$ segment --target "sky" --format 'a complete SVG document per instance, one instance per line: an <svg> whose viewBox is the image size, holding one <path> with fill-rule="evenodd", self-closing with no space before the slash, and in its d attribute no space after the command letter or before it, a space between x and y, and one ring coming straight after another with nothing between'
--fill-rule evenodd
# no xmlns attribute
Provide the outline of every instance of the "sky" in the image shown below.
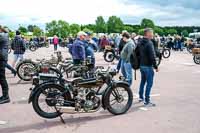
<svg viewBox="0 0 200 133"><path fill-rule="evenodd" d="M42 28L44 28L46 23L52 20L57 20L61 19L66 21L70 23L87 24L91 24L95 23L96 17L101 15L107 20L109 16L115 15L121 18L125 24L140 24L142 18L148 18L153 20L156 25L163 26L200 26L200 0L137 0L0 0L1 5L0 12L0 24L8 26L12 29L16 29L20 25L26 26L30 24L38 25Z"/></svg>

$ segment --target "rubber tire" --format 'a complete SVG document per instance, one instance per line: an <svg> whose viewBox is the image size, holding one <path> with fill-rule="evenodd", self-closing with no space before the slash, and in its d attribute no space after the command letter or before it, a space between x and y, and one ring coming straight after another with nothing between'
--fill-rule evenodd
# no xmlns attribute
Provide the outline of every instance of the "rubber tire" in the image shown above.
<svg viewBox="0 0 200 133"><path fill-rule="evenodd" d="M32 104L34 110L40 117L49 119L53 119L58 117L63 114L59 112L53 113L47 113L41 110L41 108L40 108L38 103L38 99L43 90L47 89L48 88L55 88L61 91L62 92L64 92L64 88L58 85L54 84L47 84L45 85L40 89L37 91L33 97Z"/></svg>
<svg viewBox="0 0 200 133"><path fill-rule="evenodd" d="M118 84L117 83L116 88L120 87L122 88L126 88L124 89L128 92L129 98L126 108L121 112L118 112L113 109L110 105L109 100L110 102L110 96L112 92L112 90L115 88L109 89L104 98L105 99L103 99L107 110L112 114L115 115L119 115L124 114L129 110L132 105L133 101L133 94L130 88L131 87L127 87L129 86L125 84L120 83L122 84Z"/></svg>
<svg viewBox="0 0 200 133"><path fill-rule="evenodd" d="M37 47L33 45L30 45L29 48L29 50L33 52L37 50Z"/></svg>
<svg viewBox="0 0 200 133"><path fill-rule="evenodd" d="M200 59L198 60L196 55L194 55L193 59L195 64L196 64L200 65ZM199 56L198 58L200 58Z"/></svg>
<svg viewBox="0 0 200 133"><path fill-rule="evenodd" d="M27 63L30 64L32 63L34 67L35 65L35 69L36 68L35 64L34 64L30 61L25 62L27 61L23 61L17 66L16 70L18 77L22 80L27 81L31 81L32 78L28 79L25 79L20 75L19 70L21 66Z"/></svg>
<svg viewBox="0 0 200 133"><path fill-rule="evenodd" d="M162 54L163 56L163 58L169 58L171 54L171 53L170 49L164 49ZM166 56L165 56L164 52L167 51L168 51L169 54Z"/></svg>
<svg viewBox="0 0 200 133"><path fill-rule="evenodd" d="M104 60L107 62L113 62L115 58L115 54L111 51L106 51L104 54ZM113 58L109 60L106 58L108 53L112 53L113 54Z"/></svg>

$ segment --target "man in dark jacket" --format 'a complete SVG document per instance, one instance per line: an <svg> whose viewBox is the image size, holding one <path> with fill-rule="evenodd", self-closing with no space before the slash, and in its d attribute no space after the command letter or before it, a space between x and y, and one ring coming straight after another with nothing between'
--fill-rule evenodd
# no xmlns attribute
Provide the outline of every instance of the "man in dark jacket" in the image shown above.
<svg viewBox="0 0 200 133"><path fill-rule="evenodd" d="M78 36L76 40L74 42L71 48L71 52L73 60L73 63L76 64L80 64L84 61L86 57L85 50L85 46L84 42L87 35L85 32L80 31L78 34Z"/></svg>
<svg viewBox="0 0 200 133"><path fill-rule="evenodd" d="M151 40L152 39L154 35L153 34L153 30L149 28L148 28L144 30L144 38L139 42L138 46L140 58L140 65L141 77L141 81L140 85L139 94L140 102L144 100L145 100L145 103L143 104L147 105L154 106L156 105L152 103L150 101L150 94L152 86L153 86L154 72L153 68L157 70L155 71L158 72L158 67L156 64L156 56L153 44ZM145 93L145 99L144 98L144 89L145 83L147 83Z"/></svg>
<svg viewBox="0 0 200 133"><path fill-rule="evenodd" d="M0 84L2 88L2 91L3 95L4 96L0 97L0 104L2 104L10 102L8 91L9 90L8 85L5 74L5 68L7 63L8 57L8 42L9 44L8 34L4 32L6 32L0 25Z"/></svg>
<svg viewBox="0 0 200 133"><path fill-rule="evenodd" d="M25 52L26 48L25 43L21 37L20 35L22 34L18 31L16 31L16 35L14 39L11 44L12 51L13 49L14 51L14 60L12 64L13 69L14 68L16 63L18 60L19 58L19 60L23 60L23 56Z"/></svg>

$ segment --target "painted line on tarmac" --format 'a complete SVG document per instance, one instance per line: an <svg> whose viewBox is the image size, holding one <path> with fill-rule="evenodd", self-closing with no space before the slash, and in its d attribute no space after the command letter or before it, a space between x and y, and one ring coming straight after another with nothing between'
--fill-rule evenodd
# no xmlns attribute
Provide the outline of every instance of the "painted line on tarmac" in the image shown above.
<svg viewBox="0 0 200 133"><path fill-rule="evenodd" d="M144 107L140 107L139 109L143 111L148 111L148 109Z"/></svg>
<svg viewBox="0 0 200 133"><path fill-rule="evenodd" d="M152 94L149 96L154 97L159 97L161 95L159 94ZM135 93L133 94L134 98L139 98L139 95Z"/></svg>
<svg viewBox="0 0 200 133"><path fill-rule="evenodd" d="M190 66L195 66L195 64L193 63L180 63L181 65Z"/></svg>
<svg viewBox="0 0 200 133"><path fill-rule="evenodd" d="M1 121L0 119L0 125L4 125L8 123L5 121Z"/></svg>

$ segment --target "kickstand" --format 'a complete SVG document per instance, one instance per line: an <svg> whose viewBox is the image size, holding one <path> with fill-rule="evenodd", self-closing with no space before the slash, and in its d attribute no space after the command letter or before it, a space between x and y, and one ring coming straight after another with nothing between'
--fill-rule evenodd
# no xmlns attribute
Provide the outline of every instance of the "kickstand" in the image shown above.
<svg viewBox="0 0 200 133"><path fill-rule="evenodd" d="M63 124L65 124L65 122L62 116L63 115L59 115L60 119ZM60 113L57 108L55 105L55 109L57 113Z"/></svg>

